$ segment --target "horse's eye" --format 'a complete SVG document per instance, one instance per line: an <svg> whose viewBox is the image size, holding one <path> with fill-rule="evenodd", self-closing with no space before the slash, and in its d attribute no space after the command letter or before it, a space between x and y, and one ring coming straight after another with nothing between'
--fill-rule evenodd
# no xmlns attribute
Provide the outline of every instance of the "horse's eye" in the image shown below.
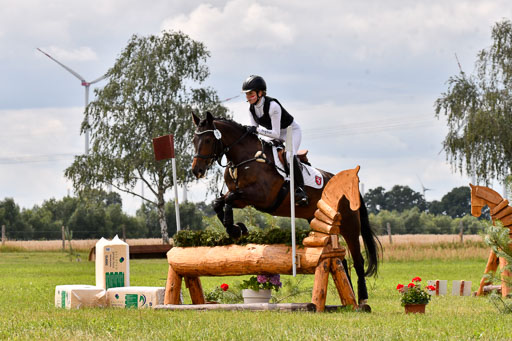
<svg viewBox="0 0 512 341"><path fill-rule="evenodd" d="M207 138L206 140L205 138L205 144L211 144L211 139Z"/></svg>

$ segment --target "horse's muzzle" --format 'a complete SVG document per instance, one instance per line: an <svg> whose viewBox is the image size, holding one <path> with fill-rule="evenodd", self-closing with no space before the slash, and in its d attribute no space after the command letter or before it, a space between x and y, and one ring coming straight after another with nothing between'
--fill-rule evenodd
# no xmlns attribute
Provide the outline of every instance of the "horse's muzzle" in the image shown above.
<svg viewBox="0 0 512 341"><path fill-rule="evenodd" d="M206 172L205 168L200 166L196 163L196 161L195 159L192 165L192 172L197 179L203 178Z"/></svg>

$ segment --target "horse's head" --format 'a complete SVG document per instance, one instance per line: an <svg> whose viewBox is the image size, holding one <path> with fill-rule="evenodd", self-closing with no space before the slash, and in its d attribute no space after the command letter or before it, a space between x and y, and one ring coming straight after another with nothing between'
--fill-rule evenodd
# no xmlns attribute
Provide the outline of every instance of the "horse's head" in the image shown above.
<svg viewBox="0 0 512 341"><path fill-rule="evenodd" d="M211 113L207 112L206 118L202 120L193 113L192 114L193 121L196 127L193 142L195 150L195 153L192 165L192 173L198 178L202 178L215 160L222 156L222 143L221 139L222 137L220 132L216 127L214 121L215 119Z"/></svg>
<svg viewBox="0 0 512 341"><path fill-rule="evenodd" d="M470 183L471 191L471 214L476 217L479 217L481 214L482 208L487 205L487 202L482 198L477 195L478 189L481 186L475 186L471 184Z"/></svg>

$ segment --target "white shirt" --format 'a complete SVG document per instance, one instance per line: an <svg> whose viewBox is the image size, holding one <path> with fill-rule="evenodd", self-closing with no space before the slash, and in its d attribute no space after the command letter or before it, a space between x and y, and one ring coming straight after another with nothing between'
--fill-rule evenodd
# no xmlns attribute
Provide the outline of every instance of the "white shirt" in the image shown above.
<svg viewBox="0 0 512 341"><path fill-rule="evenodd" d="M252 114L249 109L250 125L257 127L257 133L269 137L273 139L277 139L282 141L286 141L286 135L287 129L280 129L281 123L281 115L282 113L280 105L275 101L271 101L269 108L269 114L271 121L272 129L270 130L264 127L259 125L254 119ZM291 125L293 129L293 149L295 154L296 154L300 145L301 139L301 130L299 125L294 120ZM263 108L264 106L265 98L261 97L259 101L254 105L255 113L258 118L261 118L264 114Z"/></svg>

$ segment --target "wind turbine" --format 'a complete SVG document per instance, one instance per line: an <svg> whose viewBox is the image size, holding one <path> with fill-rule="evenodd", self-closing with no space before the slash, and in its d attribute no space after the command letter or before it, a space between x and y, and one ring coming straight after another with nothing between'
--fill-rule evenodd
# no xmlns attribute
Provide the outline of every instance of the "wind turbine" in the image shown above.
<svg viewBox="0 0 512 341"><path fill-rule="evenodd" d="M417 177L421 185L422 189L423 198L426 200L425 196L425 192L432 189L428 188L426 188L423 184L421 180L417 174Z"/></svg>
<svg viewBox="0 0 512 341"><path fill-rule="evenodd" d="M79 74L70 68L60 62L51 56L47 53L38 48L36 49L64 68L65 69L81 81L81 85L85 87L85 108L87 108L89 101L89 89L91 85L105 79L108 75L104 75L90 82L87 82L84 77ZM88 155L89 153L89 129L87 129L85 133L85 154Z"/></svg>

